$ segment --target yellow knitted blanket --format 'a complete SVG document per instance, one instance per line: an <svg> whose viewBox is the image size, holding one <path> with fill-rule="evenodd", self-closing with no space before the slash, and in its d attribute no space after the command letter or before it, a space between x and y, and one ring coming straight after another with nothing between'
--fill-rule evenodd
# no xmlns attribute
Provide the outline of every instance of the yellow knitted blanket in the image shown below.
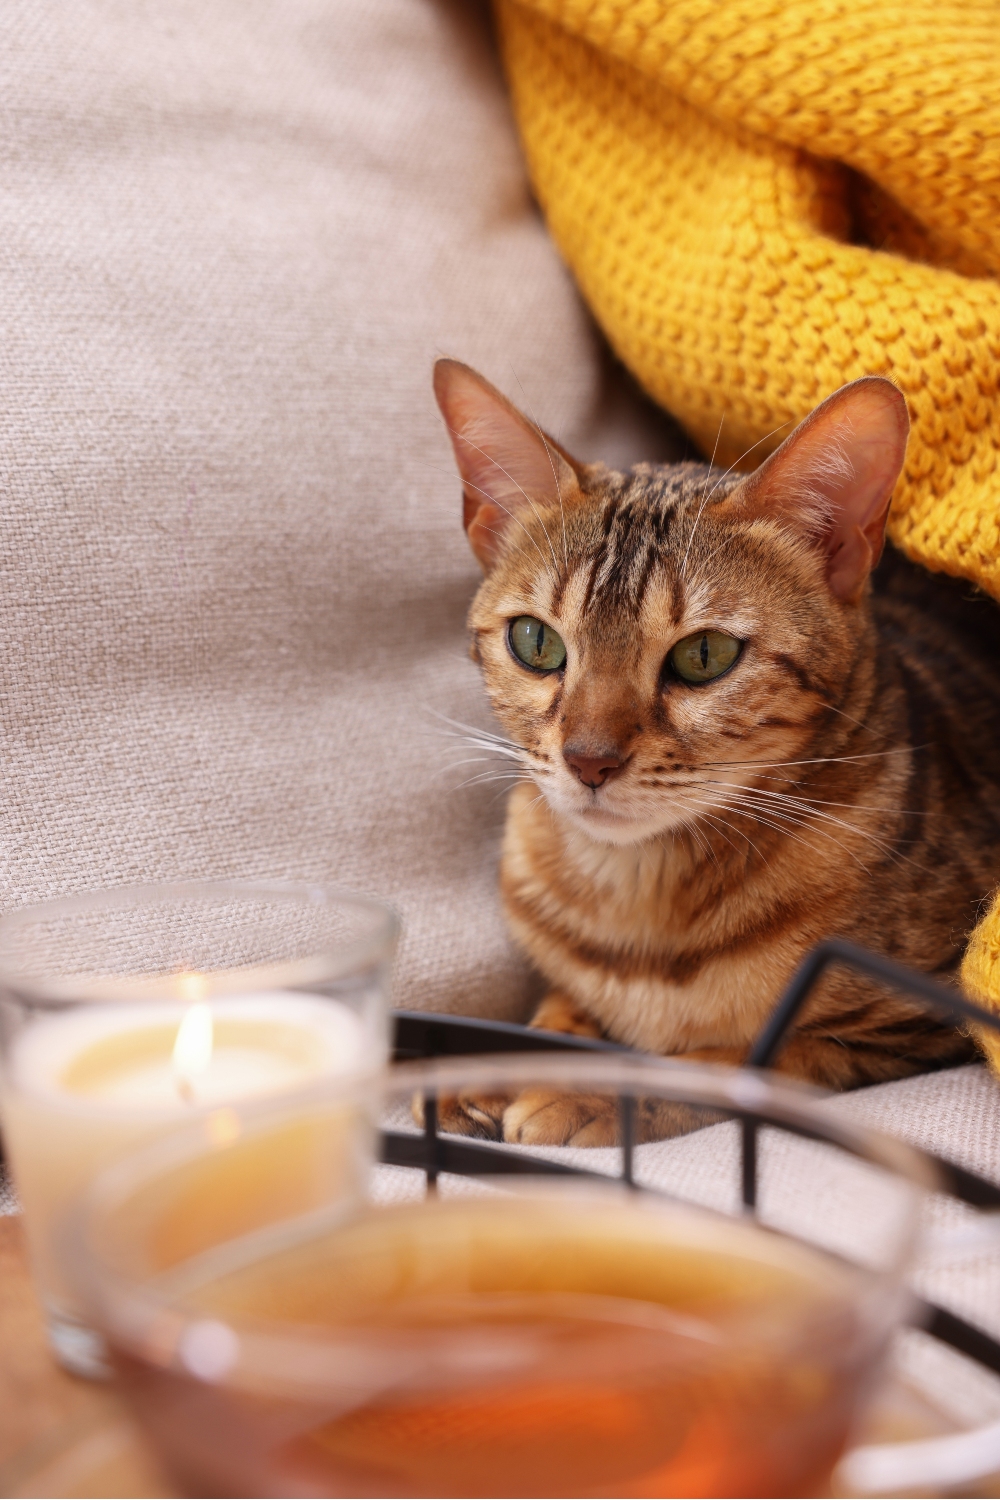
<svg viewBox="0 0 1000 1500"><path fill-rule="evenodd" d="M535 188L552 233L614 349L654 398L677 416L717 463L754 465L825 395L866 372L891 376L907 397L913 427L904 474L895 495L888 530L896 546L928 567L968 578L1000 597L1000 5L990 0L496 0L499 29L516 114ZM1000 1010L1000 898L972 935L962 977L971 994ZM1000 1040L989 1048L1000 1069Z"/></svg>

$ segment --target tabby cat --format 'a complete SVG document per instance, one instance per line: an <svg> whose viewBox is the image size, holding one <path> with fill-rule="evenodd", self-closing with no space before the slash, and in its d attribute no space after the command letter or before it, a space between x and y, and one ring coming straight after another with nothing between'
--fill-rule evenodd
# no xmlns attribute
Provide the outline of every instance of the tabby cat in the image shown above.
<svg viewBox="0 0 1000 1500"><path fill-rule="evenodd" d="M702 463L640 464L626 473L576 461L475 372L454 360L438 361L434 383L464 485L464 529L485 574L469 614L473 653L522 780L510 797L502 864L502 893L512 932L551 987L532 1024L610 1038L648 1051L738 1065L803 953L829 934L848 937L946 980L954 975L978 906L1000 873L1000 611L967 583L930 575L890 551L872 584L892 493L904 461L909 424L903 395L885 378L863 377L827 398L754 473L720 475ZM800 1078L842 1089L968 1060L971 1041L910 1004L849 973L830 973L782 1053L779 1067ZM616 1112L610 1101L534 1093L517 1098L451 1101L449 1128L522 1142L604 1144L614 1140ZM650 1119L647 1136L672 1128Z"/></svg>

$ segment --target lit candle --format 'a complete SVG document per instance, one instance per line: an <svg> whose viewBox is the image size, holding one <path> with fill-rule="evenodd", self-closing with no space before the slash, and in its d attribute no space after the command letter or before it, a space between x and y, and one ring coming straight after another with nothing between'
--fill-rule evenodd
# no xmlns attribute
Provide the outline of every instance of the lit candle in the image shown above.
<svg viewBox="0 0 1000 1500"><path fill-rule="evenodd" d="M234 1104L376 1069L383 1052L367 1035L360 1017L342 1002L307 994L277 991L197 1000L199 976L190 976L180 991L195 1002L185 1008L156 1001L84 1005L42 1016L15 1037L8 1051L2 1101L4 1134L22 1202L36 1271L48 1299L68 1310L74 1301L60 1266L58 1238L70 1208L99 1169L190 1120L206 1117L207 1134L221 1143L240 1131Z"/></svg>

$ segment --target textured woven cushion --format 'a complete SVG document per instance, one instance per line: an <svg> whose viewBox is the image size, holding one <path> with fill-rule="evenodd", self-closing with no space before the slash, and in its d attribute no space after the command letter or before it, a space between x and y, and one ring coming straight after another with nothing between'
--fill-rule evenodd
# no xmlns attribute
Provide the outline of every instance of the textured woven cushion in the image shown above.
<svg viewBox="0 0 1000 1500"><path fill-rule="evenodd" d="M606 371L588 320L533 208L483 14L455 0L308 0L76 5L10 0L0 17L0 306L4 410L0 433L2 829L0 833L0 906L6 908L78 888L204 875L324 879L391 899L406 922L396 990L400 1004L519 1015L525 1006L524 973L506 938L494 889L503 782L459 788L484 765L447 766L467 757L432 714L485 721L477 674L465 654L463 615L479 574L460 529L460 487L429 385L433 356L446 351L478 365L580 449L647 447L626 401L601 431Z"/></svg>

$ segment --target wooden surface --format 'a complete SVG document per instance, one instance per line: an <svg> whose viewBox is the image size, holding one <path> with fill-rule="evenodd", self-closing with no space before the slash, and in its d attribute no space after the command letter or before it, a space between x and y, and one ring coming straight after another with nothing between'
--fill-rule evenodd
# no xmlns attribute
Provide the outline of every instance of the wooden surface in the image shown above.
<svg viewBox="0 0 1000 1500"><path fill-rule="evenodd" d="M96 1422L111 1410L117 1411L117 1403L108 1388L70 1376L56 1364L48 1349L41 1311L32 1289L21 1216L0 1217L0 1422L0 1468L8 1465L13 1457L71 1422L93 1413Z"/></svg>
<svg viewBox="0 0 1000 1500"><path fill-rule="evenodd" d="M0 1494L11 1496L163 1496L175 1494L153 1467L112 1386L79 1379L60 1369L48 1349L42 1314L31 1283L21 1217L0 1215Z"/></svg>

